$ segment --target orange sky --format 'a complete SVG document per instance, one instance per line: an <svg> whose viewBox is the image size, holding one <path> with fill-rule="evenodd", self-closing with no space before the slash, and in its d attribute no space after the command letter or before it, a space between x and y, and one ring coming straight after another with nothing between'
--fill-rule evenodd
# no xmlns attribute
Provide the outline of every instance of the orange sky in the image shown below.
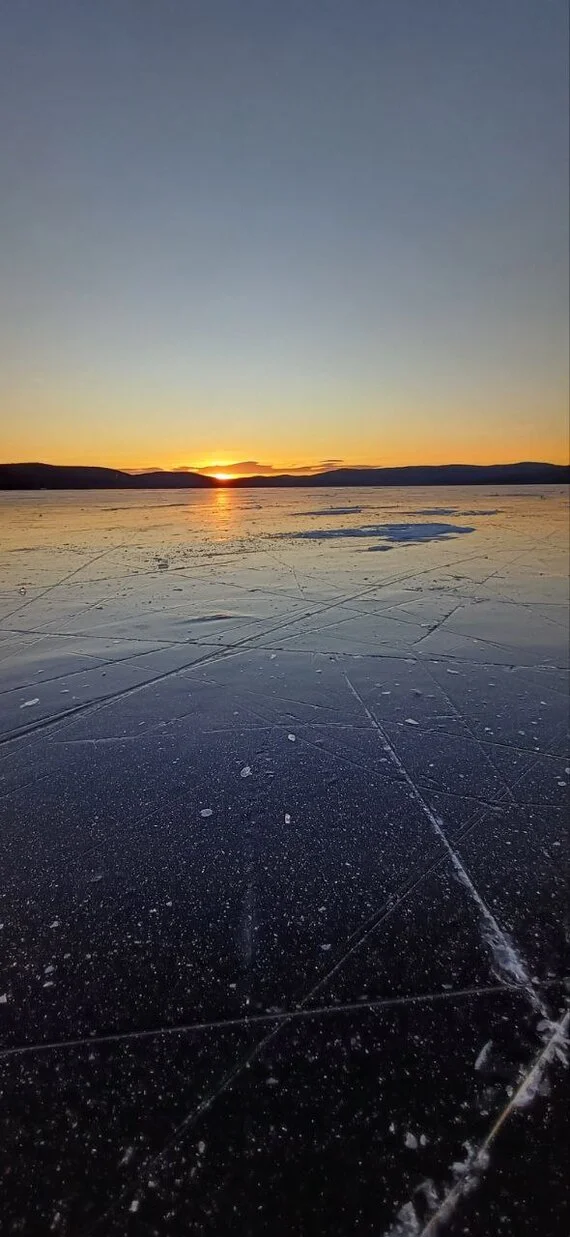
<svg viewBox="0 0 570 1237"><path fill-rule="evenodd" d="M368 393L357 398L334 399L327 390L305 405L268 400L234 401L234 411L226 411L220 399L213 399L208 410L195 406L181 393L161 395L119 386L115 396L106 386L61 383L57 386L12 383L4 395L4 424L0 450L4 462L36 461L67 464L93 464L132 469L187 467L222 471L231 464L255 461L259 467L239 470L249 474L265 466L280 471L290 468L350 465L395 466L412 464L485 463L533 460L566 463L569 457L569 428L567 396L562 383L539 400L521 392L500 391L496 402L460 392L435 406L425 398L414 405L394 391L391 397L373 399Z"/></svg>

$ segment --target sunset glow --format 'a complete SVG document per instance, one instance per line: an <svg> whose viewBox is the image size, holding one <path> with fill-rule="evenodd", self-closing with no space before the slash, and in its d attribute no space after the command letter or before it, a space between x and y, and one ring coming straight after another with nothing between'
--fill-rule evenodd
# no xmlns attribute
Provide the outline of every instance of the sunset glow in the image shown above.
<svg viewBox="0 0 570 1237"><path fill-rule="evenodd" d="M136 470L200 469L224 483L234 477L350 467L568 459L568 125L567 4L526 4L519 22L508 5L450 4L436 21L429 5L401 3L344 5L309 6L303 20L285 4L231 5L173 4L161 19L154 5L107 5L6 4L0 60L4 112L12 118L0 134L0 162L9 191L3 204L1 417L3 460L103 466Z"/></svg>

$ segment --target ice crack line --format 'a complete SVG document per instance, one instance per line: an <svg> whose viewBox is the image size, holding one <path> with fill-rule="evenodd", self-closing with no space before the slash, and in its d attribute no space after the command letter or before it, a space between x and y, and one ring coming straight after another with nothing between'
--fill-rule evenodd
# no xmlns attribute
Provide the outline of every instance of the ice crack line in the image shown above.
<svg viewBox="0 0 570 1237"><path fill-rule="evenodd" d="M458 1205L479 1183L489 1164L489 1152L504 1124L516 1110L528 1106L540 1091L549 1067L557 1060L567 1064L568 1032L570 1028L570 1011L566 1011L559 1021L551 1027L551 1033L547 1042L525 1073L514 1093L500 1112L482 1143L477 1148L465 1143L468 1153L464 1164L454 1166L456 1180L439 1201L437 1192L433 1182L426 1183L429 1187L427 1198L433 1212L425 1224L421 1224L413 1201L408 1202L401 1208L395 1223L384 1237L436 1237L451 1218Z"/></svg>
<svg viewBox="0 0 570 1237"><path fill-rule="evenodd" d="M495 917L480 895L447 837L441 820L435 814L411 777L376 717L368 707L345 672L344 677L352 694L359 702L371 724L376 731L384 751L408 786L412 796L427 818L433 831L442 842L450 858L456 876L477 906L483 927L483 936L491 950L498 975L523 987L532 1006L547 1019L548 1015L533 985L525 962L506 932L501 928Z"/></svg>

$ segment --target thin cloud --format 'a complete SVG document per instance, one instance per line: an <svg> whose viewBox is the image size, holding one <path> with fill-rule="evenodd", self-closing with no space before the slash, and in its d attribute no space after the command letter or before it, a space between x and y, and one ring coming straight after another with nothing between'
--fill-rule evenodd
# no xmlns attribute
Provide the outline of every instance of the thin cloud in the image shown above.
<svg viewBox="0 0 570 1237"><path fill-rule="evenodd" d="M229 464L216 464L196 470L207 475L214 475L215 473L222 472L228 476L239 475L265 475L273 473L276 471L273 466L260 463L254 460L236 462Z"/></svg>
<svg viewBox="0 0 570 1237"><path fill-rule="evenodd" d="M262 463L256 460L247 460L235 462L228 464L213 464L209 466L201 467L194 465L179 465L171 469L158 467L132 468L125 468L124 471L134 475L156 472L198 473L208 476L213 476L217 473L223 473L230 477L245 476L312 475L346 466L344 460L340 458L322 460L316 464L298 465L276 465ZM375 465L353 465L350 467L362 469L373 467Z"/></svg>

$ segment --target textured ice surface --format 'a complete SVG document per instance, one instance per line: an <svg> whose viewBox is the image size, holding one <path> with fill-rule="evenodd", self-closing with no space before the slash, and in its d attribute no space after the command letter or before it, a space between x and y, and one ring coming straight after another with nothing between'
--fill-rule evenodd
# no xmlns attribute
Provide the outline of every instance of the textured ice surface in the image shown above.
<svg viewBox="0 0 570 1237"><path fill-rule="evenodd" d="M111 1234L380 1233L566 1234L563 1085L567 1052L568 914L568 505L562 491L467 489L311 491L304 490L0 495L0 849L0 1062L7 1231Z"/></svg>

